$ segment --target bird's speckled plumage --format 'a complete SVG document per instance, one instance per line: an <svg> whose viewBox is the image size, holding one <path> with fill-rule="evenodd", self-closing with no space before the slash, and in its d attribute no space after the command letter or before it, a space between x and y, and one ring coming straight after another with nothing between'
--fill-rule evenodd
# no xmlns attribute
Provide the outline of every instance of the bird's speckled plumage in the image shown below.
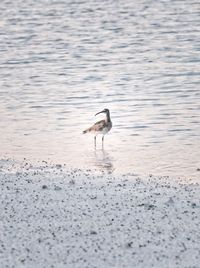
<svg viewBox="0 0 200 268"><path fill-rule="evenodd" d="M106 119L98 121L94 125L87 129L83 131L83 134L88 133L94 133L95 135L94 140L95 138L95 147L96 145L96 137L98 134L102 134L103 135L102 140L102 145L103 147L104 135L106 134L110 131L112 127L112 123L110 117L110 113L108 109L104 109L104 110L96 114L96 115L100 113L106 113Z"/></svg>

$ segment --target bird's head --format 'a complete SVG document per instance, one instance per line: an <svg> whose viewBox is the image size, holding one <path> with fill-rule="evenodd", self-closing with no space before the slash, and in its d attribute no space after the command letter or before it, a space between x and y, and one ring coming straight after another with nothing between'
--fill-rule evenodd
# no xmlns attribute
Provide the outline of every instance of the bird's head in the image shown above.
<svg viewBox="0 0 200 268"><path fill-rule="evenodd" d="M109 114L109 109L105 108L105 109L101 111L96 114L95 115L95 116L101 113Z"/></svg>

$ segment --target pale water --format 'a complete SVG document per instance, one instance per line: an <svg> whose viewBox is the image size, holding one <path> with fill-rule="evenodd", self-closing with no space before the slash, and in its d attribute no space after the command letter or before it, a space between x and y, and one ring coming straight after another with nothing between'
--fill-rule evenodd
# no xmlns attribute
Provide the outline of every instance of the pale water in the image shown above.
<svg viewBox="0 0 200 268"><path fill-rule="evenodd" d="M125 0L117 1L84 1L17 0L15 1L3 0L0 4L0 148L0 157L10 156L15 158L48 159L58 163L66 163L67 166L119 173L153 174L158 175L185 176L189 178L198 178L200 165L200 1L176 1L172 0L160 1ZM95 118L94 114L105 108L110 108L113 128L105 138L104 150L101 149L101 137L98 137L98 148L94 151L93 136L81 135L83 130L102 118L101 114Z"/></svg>

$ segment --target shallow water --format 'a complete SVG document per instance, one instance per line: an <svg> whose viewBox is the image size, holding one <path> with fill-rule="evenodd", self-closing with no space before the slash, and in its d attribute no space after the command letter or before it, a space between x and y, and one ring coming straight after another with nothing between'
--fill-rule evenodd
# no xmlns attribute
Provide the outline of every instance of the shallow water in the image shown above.
<svg viewBox="0 0 200 268"><path fill-rule="evenodd" d="M26 1L1 1L0 32L0 115L1 158L5 156L50 159L56 162L62 162L70 166L118 173L130 172L138 174L173 175L173 176L200 177L200 103L200 3L196 1L88 1ZM97 150L94 150L92 135L81 135L83 130L102 117L93 115L104 108L110 108L113 128L105 138L104 150L101 149L101 138L99 137Z"/></svg>

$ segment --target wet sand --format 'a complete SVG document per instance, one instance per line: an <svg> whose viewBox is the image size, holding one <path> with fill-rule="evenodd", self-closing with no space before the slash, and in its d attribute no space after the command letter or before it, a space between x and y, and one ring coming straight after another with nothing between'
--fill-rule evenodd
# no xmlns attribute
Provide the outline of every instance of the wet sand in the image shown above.
<svg viewBox="0 0 200 268"><path fill-rule="evenodd" d="M199 267L200 259L200 184L186 179L174 179L167 177L156 177L152 176L141 178L133 174L115 177L104 174L100 175L94 172L77 169L69 169L65 166L58 164L52 164L45 162L30 163L26 160L19 162L9 159L1 159L0 164L0 204L1 208L0 223L0 259L1 267L34 267L78 268L89 267L105 268L110 267L128 268L137 267Z"/></svg>

